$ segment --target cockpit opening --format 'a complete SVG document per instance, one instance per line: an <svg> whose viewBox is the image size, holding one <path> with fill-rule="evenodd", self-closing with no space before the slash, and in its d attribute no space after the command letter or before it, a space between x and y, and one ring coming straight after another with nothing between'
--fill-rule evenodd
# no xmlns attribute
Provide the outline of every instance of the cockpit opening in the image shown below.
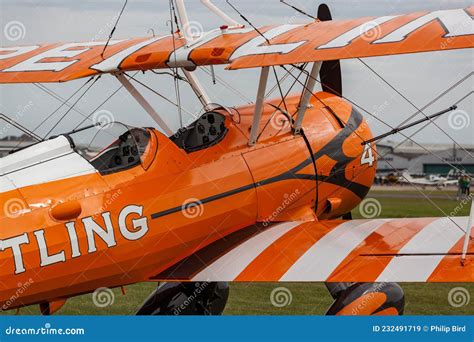
<svg viewBox="0 0 474 342"><path fill-rule="evenodd" d="M75 150L98 170L102 174L108 174L117 172L131 168L135 166L140 165L142 157L148 145L150 138L150 134L148 130L143 128L130 127L118 122L114 122L103 126L98 126L69 134L75 145Z"/></svg>
<svg viewBox="0 0 474 342"><path fill-rule="evenodd" d="M209 147L220 142L225 136L228 130L225 123L225 115L219 112L222 111L228 112L230 117L233 118L237 113L232 112L231 109L218 105L216 105L213 109L202 114L198 119L188 126L179 130L172 136L170 138L177 146L189 153L201 150Z"/></svg>

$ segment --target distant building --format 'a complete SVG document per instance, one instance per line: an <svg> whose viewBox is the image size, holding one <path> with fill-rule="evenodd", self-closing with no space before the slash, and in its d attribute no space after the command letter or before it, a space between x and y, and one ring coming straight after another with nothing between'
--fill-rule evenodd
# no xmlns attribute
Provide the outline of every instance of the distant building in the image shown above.
<svg viewBox="0 0 474 342"><path fill-rule="evenodd" d="M420 143L419 145L410 141L399 143L391 141L385 141L377 144L378 159L377 172L385 174L393 173L395 168L399 172L407 171L411 174L432 174L447 175L453 166L470 174L474 174L474 145L464 145L458 146L454 144L432 144Z"/></svg>
<svg viewBox="0 0 474 342"><path fill-rule="evenodd" d="M0 158L5 156L9 154L13 150L17 150L28 146L37 142L30 137L26 134L21 136L7 136L3 138L0 138ZM84 157L89 160L91 157L96 155L100 151L96 148L92 147L88 145L82 145L82 144L75 147L77 152Z"/></svg>
<svg viewBox="0 0 474 342"><path fill-rule="evenodd" d="M434 174L447 175L454 167L469 174L474 174L474 150L466 151L458 148L454 148L438 152L437 151L436 156L431 154L427 154L419 157L412 162L408 170L412 174Z"/></svg>
<svg viewBox="0 0 474 342"><path fill-rule="evenodd" d="M25 134L24 135L18 136L6 136L2 138L0 138L0 157L7 155L10 151L28 146L36 142L35 140L34 140L29 136Z"/></svg>
<svg viewBox="0 0 474 342"><path fill-rule="evenodd" d="M377 144L376 148L377 150L377 172L386 174L396 172L394 169L400 172L408 169L410 159L406 157L395 152L394 151L393 147L387 145L381 144Z"/></svg>

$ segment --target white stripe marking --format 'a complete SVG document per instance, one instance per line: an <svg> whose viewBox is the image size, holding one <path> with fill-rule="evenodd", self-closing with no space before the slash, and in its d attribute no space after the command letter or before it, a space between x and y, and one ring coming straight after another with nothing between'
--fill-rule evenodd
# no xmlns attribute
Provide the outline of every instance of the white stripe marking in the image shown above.
<svg viewBox="0 0 474 342"><path fill-rule="evenodd" d="M94 167L72 149L69 142L64 136L42 142L2 158L2 164L0 168L0 193L1 193L28 186L35 185L90 174L97 173Z"/></svg>
<svg viewBox="0 0 474 342"><path fill-rule="evenodd" d="M299 258L288 270L279 281L325 281L336 268L349 254L356 247L378 228L390 220L384 220L378 219L367 221L359 220L349 221L342 224L333 229L318 241Z"/></svg>
<svg viewBox="0 0 474 342"><path fill-rule="evenodd" d="M231 62L241 57L252 55L252 56L270 54L286 54L291 52L305 43L305 40L291 43L275 44L266 44L266 39L270 40L301 27L304 25L291 25L287 24L272 28L266 32L261 36L259 35L239 47L234 51L229 59Z"/></svg>
<svg viewBox="0 0 474 342"><path fill-rule="evenodd" d="M75 153L72 153L61 157L14 172L2 177L5 177L13 183L16 188L20 188L33 185L37 185L49 182L96 173L96 171L91 164ZM1 181L3 191L4 181Z"/></svg>
<svg viewBox="0 0 474 342"><path fill-rule="evenodd" d="M419 232L404 246L400 250L397 254L446 254L463 235L462 230L458 227L448 218L441 218L428 225ZM389 282L406 281L423 282L427 280L444 257L444 255L439 255L419 256L402 256L394 257L375 281L380 282ZM461 227L466 227L467 223L467 217L458 217L452 219Z"/></svg>
<svg viewBox="0 0 474 342"><path fill-rule="evenodd" d="M196 275L192 280L195 281L206 281L214 279L218 279L220 281L232 281L261 253L270 245L279 238L297 226L301 224L301 222L287 222L268 229L246 241L218 259Z"/></svg>
<svg viewBox="0 0 474 342"><path fill-rule="evenodd" d="M338 48L349 45L353 40L357 38L362 37L367 34L367 32L374 29L376 33L380 31L380 25L398 16L383 16L368 21L361 24L357 26L345 33L339 36L325 44L318 47L317 50L323 49L334 48ZM370 37L369 35L366 37Z"/></svg>
<svg viewBox="0 0 474 342"><path fill-rule="evenodd" d="M70 142L63 136L59 136L59 137L41 142L33 145L9 155L6 156L1 159L0 170L0 175L4 175L34 165L42 163L47 160L74 152L70 145Z"/></svg>
<svg viewBox="0 0 474 342"><path fill-rule="evenodd" d="M128 57L132 54L146 46L147 46L166 37L164 36L160 37L154 37L136 44L129 47L124 50L120 51L104 60L101 62L91 66L90 68L93 69L104 72L109 72L118 71L121 63ZM122 40L114 42L117 43L124 41Z"/></svg>

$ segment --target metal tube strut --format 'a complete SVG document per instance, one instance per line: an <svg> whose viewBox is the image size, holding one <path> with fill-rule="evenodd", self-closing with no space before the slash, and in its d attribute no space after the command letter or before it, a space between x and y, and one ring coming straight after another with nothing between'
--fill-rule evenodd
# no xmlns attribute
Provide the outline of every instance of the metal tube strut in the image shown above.
<svg viewBox="0 0 474 342"><path fill-rule="evenodd" d="M299 105L297 118L294 127L294 134L300 134L302 122L305 114L308 107L309 101L312 95L316 81L316 79L320 71L322 64L321 60L318 62L314 62L309 76L307 78L306 83L301 96Z"/></svg>
<svg viewBox="0 0 474 342"><path fill-rule="evenodd" d="M238 22L231 18L214 4L209 0L201 0L201 3L205 6L215 14L225 21L228 25L233 26L242 26Z"/></svg>
<svg viewBox="0 0 474 342"><path fill-rule="evenodd" d="M114 74L120 82L142 107L167 135L170 136L174 133L173 132L160 116L154 109L150 104L141 94L130 82L122 73Z"/></svg>
<svg viewBox="0 0 474 342"><path fill-rule="evenodd" d="M185 76L199 100L207 110L208 106L211 102L210 98L209 97L201 84L198 79L194 73L183 68L183 73L184 71Z"/></svg>
<svg viewBox="0 0 474 342"><path fill-rule="evenodd" d="M256 142L263 110L263 105L265 94L266 87L268 79L269 73L269 67L263 67L261 71L259 85L255 105L255 110L248 144L251 146L255 145Z"/></svg>

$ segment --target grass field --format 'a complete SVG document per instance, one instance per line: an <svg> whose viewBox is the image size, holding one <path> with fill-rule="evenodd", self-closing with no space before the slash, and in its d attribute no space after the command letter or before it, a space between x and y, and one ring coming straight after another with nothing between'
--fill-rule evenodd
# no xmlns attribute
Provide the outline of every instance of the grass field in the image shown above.
<svg viewBox="0 0 474 342"><path fill-rule="evenodd" d="M231 283L230 297L225 311L225 315L323 315L333 301L323 283ZM455 195L454 191L432 190L423 190L424 194L433 197L431 201L425 198L418 191L408 190L392 191L388 190L374 191L369 194L367 198L374 198L379 201L381 209L380 217L399 217L444 216L443 212L450 215L457 207L457 216L468 216L469 204L461 206L458 202L452 199ZM448 293L452 288L461 286L474 296L474 284L410 284L406 283L402 285L406 295L406 306L405 314L418 315L474 315L474 305L470 304L457 308L450 305L448 301ZM132 315L144 300L155 287L155 283L143 283L126 287L126 295L122 295L120 288L113 290L115 295L113 304L104 308L96 307L93 303L91 294L77 297L70 299L57 314L72 315ZM281 308L274 307L270 301L271 290L283 285L290 291L292 299L290 304ZM20 314L39 314L37 306L22 309ZM360 217L359 207L353 213L356 219ZM396 194L397 198L390 198L390 194Z"/></svg>

